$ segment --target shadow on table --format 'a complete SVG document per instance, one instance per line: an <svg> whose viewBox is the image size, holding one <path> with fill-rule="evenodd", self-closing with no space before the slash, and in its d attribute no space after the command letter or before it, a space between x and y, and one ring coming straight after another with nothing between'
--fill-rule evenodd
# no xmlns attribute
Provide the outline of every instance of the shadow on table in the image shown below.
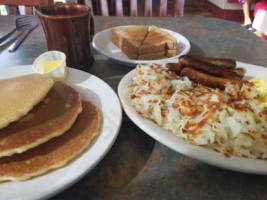
<svg viewBox="0 0 267 200"><path fill-rule="evenodd" d="M53 198L53 200L57 200L62 199L66 200L81 199L115 199L115 196L127 185L134 179L143 168L146 164L149 159L151 153L153 149L155 141L147 135L140 129L135 125L124 115L122 126L118 137L113 146L109 152L96 168L94 169L86 176L80 181L70 188Z"/></svg>
<svg viewBox="0 0 267 200"><path fill-rule="evenodd" d="M191 43L191 49L189 53L191 56L205 57L205 53L204 52L200 47L195 44L196 43L191 42L190 45Z"/></svg>
<svg viewBox="0 0 267 200"><path fill-rule="evenodd" d="M128 185L118 197L118 199L144 199L148 200L163 199L171 199L188 200L192 199L205 200L235 200L240 199L245 200L249 200L253 199L258 200L263 200L267 199L266 184L267 186L267 176L245 174L226 170L215 167L199 162L167 149L165 154L160 156L165 157L170 156L171 160L169 158L167 162L160 163L161 165L154 166L153 171L154 175L143 173L142 179L137 179L132 183ZM145 168L152 167L153 166L148 163ZM176 156L170 155L174 153L178 154ZM156 146L155 149L159 149Z"/></svg>

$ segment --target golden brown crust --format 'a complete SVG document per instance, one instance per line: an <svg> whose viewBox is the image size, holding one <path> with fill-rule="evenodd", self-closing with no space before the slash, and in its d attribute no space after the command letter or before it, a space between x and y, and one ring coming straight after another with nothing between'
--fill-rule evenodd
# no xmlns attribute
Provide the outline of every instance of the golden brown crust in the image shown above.
<svg viewBox="0 0 267 200"><path fill-rule="evenodd" d="M15 122L0 130L0 157L4 156L8 156L16 153L20 153L25 151L47 141L52 138L58 136L62 134L71 127L78 115L81 111L81 99L79 93L69 86L60 82L56 82L47 95L44 100L34 107L26 116Z"/></svg>
<svg viewBox="0 0 267 200"><path fill-rule="evenodd" d="M94 105L88 102L83 101L83 111L78 117L71 129L61 136L53 139L35 148L21 154L14 155L9 157L4 157L0 159L0 181L15 180L23 180L31 178L31 177L40 175L50 170L61 167L74 158L86 149L93 139L99 132L100 122L100 115L97 109Z"/></svg>
<svg viewBox="0 0 267 200"><path fill-rule="evenodd" d="M175 50L166 50L166 55L164 56L169 57L173 57L177 55L178 54L178 50L177 49Z"/></svg>
<svg viewBox="0 0 267 200"><path fill-rule="evenodd" d="M161 59L165 57L172 57L178 54L177 49L177 43L176 39L172 35L167 32L162 30L155 26L151 26L148 31L148 26L132 26L130 27L116 27L111 30L111 36L112 42L118 46L130 59L149 60Z"/></svg>
<svg viewBox="0 0 267 200"><path fill-rule="evenodd" d="M138 48L140 47L144 40L147 34L149 26L131 26L129 27L116 27L111 29L111 36L112 42L118 46L126 55L130 57L135 57L132 55L136 54L137 56Z"/></svg>
<svg viewBox="0 0 267 200"><path fill-rule="evenodd" d="M138 53L138 54L142 55L143 54L154 53L161 52L167 50L176 50L177 48L177 42L175 38L170 34L167 32L162 30L155 26L151 26L150 30L141 47L139 48Z"/></svg>
<svg viewBox="0 0 267 200"><path fill-rule="evenodd" d="M147 36L142 45L139 49L138 52L139 55L151 53L155 53L165 51L166 49L166 41L163 39L165 39L163 35L160 35L154 32L150 31Z"/></svg>
<svg viewBox="0 0 267 200"><path fill-rule="evenodd" d="M174 37L169 33L165 31L162 31L162 33L165 37L165 39L167 43L167 50L177 50L177 41L175 37Z"/></svg>

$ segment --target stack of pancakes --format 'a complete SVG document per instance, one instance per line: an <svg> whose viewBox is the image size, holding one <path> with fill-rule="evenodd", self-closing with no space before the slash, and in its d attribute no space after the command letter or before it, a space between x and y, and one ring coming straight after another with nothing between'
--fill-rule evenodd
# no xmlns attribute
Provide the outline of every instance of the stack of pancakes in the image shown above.
<svg viewBox="0 0 267 200"><path fill-rule="evenodd" d="M87 148L94 137L98 134L100 125L100 116L98 111L94 105L89 102L82 101L79 93L69 86L61 82L54 82L50 76L35 74L31 74L4 80L0 80L0 86L1 90L0 95L0 181L17 180L24 180L44 173L48 171L62 166L78 155Z"/></svg>

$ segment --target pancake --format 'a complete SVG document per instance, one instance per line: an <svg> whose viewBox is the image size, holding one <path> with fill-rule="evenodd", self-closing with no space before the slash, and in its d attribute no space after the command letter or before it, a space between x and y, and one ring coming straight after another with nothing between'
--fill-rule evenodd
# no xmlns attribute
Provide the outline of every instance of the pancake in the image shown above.
<svg viewBox="0 0 267 200"><path fill-rule="evenodd" d="M1 87L0 94L0 129L6 126L10 123L16 120L25 115L37 104L44 98L55 82L53 80L50 76L38 74L32 74L30 75L26 75L13 78L9 79L0 80L0 89Z"/></svg>
<svg viewBox="0 0 267 200"><path fill-rule="evenodd" d="M63 83L55 82L54 86L50 90L44 100L37 105L25 116L19 120L10 124L6 127L0 130L0 157L7 156L11 155L15 153L21 153L40 144L45 142L54 137L58 136L62 134L70 128L76 119L78 114L81 112L81 99L79 93L69 86Z"/></svg>
<svg viewBox="0 0 267 200"><path fill-rule="evenodd" d="M69 130L64 134L21 154L17 154L9 157L0 158L0 181L17 180L25 180L30 178L36 176L43 174L52 169L58 168L64 165L78 155L84 151L89 145L95 136L99 133L100 121L100 115L98 111L94 105L88 102L83 101L83 112L80 114L70 130Z"/></svg>

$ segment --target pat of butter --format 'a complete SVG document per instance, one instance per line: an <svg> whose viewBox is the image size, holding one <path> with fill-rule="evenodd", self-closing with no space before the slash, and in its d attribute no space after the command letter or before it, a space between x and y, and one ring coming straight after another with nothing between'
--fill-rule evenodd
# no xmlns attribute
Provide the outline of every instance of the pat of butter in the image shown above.
<svg viewBox="0 0 267 200"><path fill-rule="evenodd" d="M42 72L45 73L52 71L59 67L63 62L63 60L61 59L59 60L55 60L43 61L42 64Z"/></svg>
<svg viewBox="0 0 267 200"><path fill-rule="evenodd" d="M33 64L33 68L35 72L42 74L47 74L53 77L54 80L59 81L63 81L67 78L68 72L68 70L66 64L66 56L63 52L57 51L49 51L47 52L42 54L36 58Z"/></svg>

